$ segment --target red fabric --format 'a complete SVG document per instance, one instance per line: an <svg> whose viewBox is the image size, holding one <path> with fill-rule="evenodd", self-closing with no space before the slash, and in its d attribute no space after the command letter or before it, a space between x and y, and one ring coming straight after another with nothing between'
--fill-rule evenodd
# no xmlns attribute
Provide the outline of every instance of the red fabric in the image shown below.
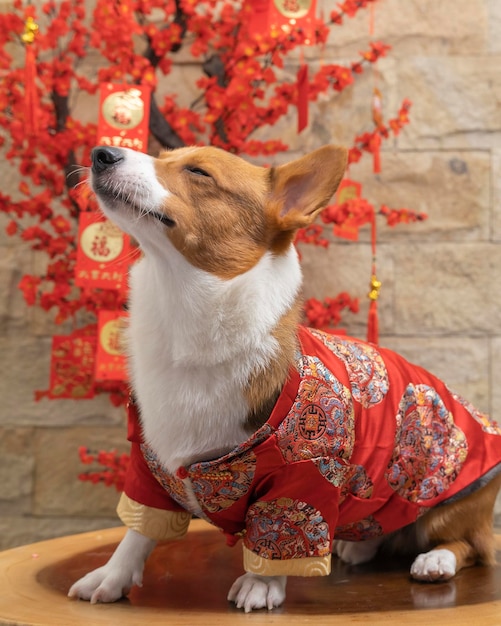
<svg viewBox="0 0 501 626"><path fill-rule="evenodd" d="M300 329L301 352L297 359L298 372L293 372L267 423L248 440L224 457L184 468L182 479L163 470L152 450L143 445L143 459L137 443L129 474L125 490L130 497L149 506L179 510L180 505L188 509L194 494L205 518L233 536L245 530L244 540L246 547L264 558L283 559L324 556L330 552L333 539L363 540L393 531L415 521L426 509L459 494L499 464L501 459L501 430L498 425L450 390L437 378L392 352L360 341L306 329ZM133 443L140 435L136 422L132 430Z"/></svg>
<svg viewBox="0 0 501 626"><path fill-rule="evenodd" d="M142 436L139 418L138 408L135 403L131 403L128 408L128 439L131 443L130 463L127 470L124 487L124 491L128 497L137 502L146 506L156 508L173 511L185 511L182 507L171 498L152 474L146 462L141 450Z"/></svg>

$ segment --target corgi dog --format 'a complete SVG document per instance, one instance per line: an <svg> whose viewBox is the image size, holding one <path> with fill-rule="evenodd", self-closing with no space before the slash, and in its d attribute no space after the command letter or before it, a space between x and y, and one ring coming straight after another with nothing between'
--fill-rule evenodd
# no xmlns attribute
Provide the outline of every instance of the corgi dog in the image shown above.
<svg viewBox="0 0 501 626"><path fill-rule="evenodd" d="M145 562L157 541L183 537L194 514L223 529L229 544L243 543L243 573L229 590L228 599L244 610L278 607L284 602L287 576L329 575L332 552L351 565L368 561L381 549L404 550L415 554L410 576L421 581L446 581L460 569L477 563L494 564L493 508L501 479L501 427L438 379L390 351L368 343L303 327L300 323L302 275L294 243L297 230L310 225L335 192L346 168L346 149L328 145L284 165L264 169L215 147L189 147L163 152L156 158L126 149L104 146L93 149L91 184L104 214L139 243L144 255L132 268L130 279L129 363L133 397L129 409L130 465L117 513L129 529L108 562L72 585L68 596L96 602L115 602L141 581Z"/></svg>

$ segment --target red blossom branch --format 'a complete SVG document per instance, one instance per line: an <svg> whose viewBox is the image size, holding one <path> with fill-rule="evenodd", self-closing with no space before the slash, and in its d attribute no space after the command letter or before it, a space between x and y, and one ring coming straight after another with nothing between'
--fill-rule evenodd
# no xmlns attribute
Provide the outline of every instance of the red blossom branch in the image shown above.
<svg viewBox="0 0 501 626"><path fill-rule="evenodd" d="M254 34L249 33L247 26L253 3L186 0L139 0L96 3L91 14L82 0L47 0L42 6L15 0L13 10L0 16L0 145L22 181L16 196L0 193L0 210L8 216L6 232L25 241L32 249L46 253L47 267L40 275L25 275L19 285L28 304L51 312L57 322L78 318L79 314L123 307L125 295L112 290L83 289L74 285L74 272L78 213L95 206L84 184L89 169L75 167L75 162L88 166L90 151L96 141L96 124L73 118L72 103L77 92L95 95L100 81L143 83L155 89L159 80L172 81L173 56L181 50L201 67L195 86L198 92L191 104L182 101L174 86L161 101L154 90L150 114L150 132L165 146L211 143L231 151L256 156L271 156L288 148L272 127L298 103L297 81L283 70L290 53L305 45L324 45L333 26L369 7L376 0L348 0L339 3L326 22L316 18L311 33L300 27ZM381 42L371 42L354 60L344 65L324 62L310 77L308 99L315 102L321 93L339 93L356 81L358 75L389 52L390 47ZM372 205L362 198L356 203L327 207L320 222L297 234L297 241L328 247L333 226L349 221L365 224ZM16 61L26 53L20 38L28 15L41 23L34 47L37 63L32 86L37 95L38 134L26 141L26 88L24 69ZM372 132L358 135L350 152L350 163L358 161L364 153L373 151L375 135L385 139L398 133L408 121L409 102L405 100L397 116ZM382 207L377 211L391 224L424 219L410 210ZM330 313L329 324L336 324L336 307L353 310L354 304L342 304L339 299L328 299L321 305ZM100 385L99 390L111 394L112 402L122 403L127 391L120 385ZM84 74L84 60L91 54L100 59L96 78ZM257 129L266 130L264 138L255 138Z"/></svg>
<svg viewBox="0 0 501 626"><path fill-rule="evenodd" d="M361 9L367 8L369 5L373 4L378 0L345 0L345 1L337 4L338 9L331 11L330 18L331 23L338 25L342 25L345 17L353 18L358 12Z"/></svg>
<svg viewBox="0 0 501 626"><path fill-rule="evenodd" d="M89 482L94 484L103 483L106 487L114 486L117 491L122 491L124 486L126 472L130 459L129 455L125 453L120 453L116 450L106 451L102 450L96 453L91 452L86 446L81 446L78 451L81 462L85 465L99 464L102 469L91 470L80 473L78 477L80 481Z"/></svg>
<svg viewBox="0 0 501 626"><path fill-rule="evenodd" d="M352 298L347 292L342 292L334 298L327 297L322 302L315 298L308 299L305 303L305 316L308 323L311 327L326 330L331 330L339 325L342 315L342 310L347 310L353 313L358 313L359 309L359 302L358 298Z"/></svg>

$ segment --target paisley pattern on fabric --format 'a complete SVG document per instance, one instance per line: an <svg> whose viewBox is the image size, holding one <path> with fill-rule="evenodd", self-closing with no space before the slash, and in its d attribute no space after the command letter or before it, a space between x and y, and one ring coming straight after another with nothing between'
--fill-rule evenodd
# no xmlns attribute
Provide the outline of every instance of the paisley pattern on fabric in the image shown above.
<svg viewBox="0 0 501 626"><path fill-rule="evenodd" d="M310 332L324 343L345 365L350 381L353 397L366 409L381 403L389 390L389 382L387 370L382 358L377 350L371 345L357 342L352 340L348 341L336 335L330 335L321 331L311 329Z"/></svg>
<svg viewBox="0 0 501 626"><path fill-rule="evenodd" d="M216 464L212 462L201 463L196 466L197 470L192 479L192 485L195 496L205 511L213 513L227 509L236 501L248 492L254 477L256 466L256 455L250 450L240 456L227 462L221 462Z"/></svg>
<svg viewBox="0 0 501 626"><path fill-rule="evenodd" d="M313 459L313 461L320 473L332 484L337 487L341 488L340 495L340 503L345 499L347 495L352 495L359 498L371 498L373 491L373 483L362 465L348 464L344 460L324 458Z"/></svg>
<svg viewBox="0 0 501 626"><path fill-rule="evenodd" d="M355 522L354 523L336 527L334 536L336 540L355 541L362 541L383 535L384 533L382 528L378 521L372 516L370 516L365 519Z"/></svg>
<svg viewBox="0 0 501 626"><path fill-rule="evenodd" d="M451 391L453 398L463 406L473 418L477 422L481 425L483 431L489 434L496 435L501 435L501 426L487 414L482 412L477 409L468 401L458 394Z"/></svg>
<svg viewBox="0 0 501 626"><path fill-rule="evenodd" d="M415 385L409 384L400 402L396 419L397 425L394 452L386 473L386 478L390 486L401 496L413 502L424 502L435 498L451 486L458 475L468 454L468 445L465 435L461 429L455 425L452 414L448 411L437 391L433 388L423 384Z"/></svg>
<svg viewBox="0 0 501 626"><path fill-rule="evenodd" d="M267 502L255 502L248 510L246 520L247 533L244 537L244 543L247 548L265 559L289 559L329 555L331 550L331 541L328 525L318 510L314 507L304 502L283 497Z"/></svg>
<svg viewBox="0 0 501 626"><path fill-rule="evenodd" d="M321 457L349 458L352 453L354 442L354 414L349 390L342 385L339 381L335 380L335 392L332 391L333 381L328 386L322 380L308 379L303 379L300 384L299 391L292 408L288 415L279 426L275 435L280 450L286 462L291 463L297 461ZM315 359L311 359L314 366Z"/></svg>
<svg viewBox="0 0 501 626"><path fill-rule="evenodd" d="M175 501L188 511L192 510L192 506L190 506L190 500L183 481L171 473L165 470L155 454L148 445L142 443L141 450L144 458L151 472L156 479Z"/></svg>

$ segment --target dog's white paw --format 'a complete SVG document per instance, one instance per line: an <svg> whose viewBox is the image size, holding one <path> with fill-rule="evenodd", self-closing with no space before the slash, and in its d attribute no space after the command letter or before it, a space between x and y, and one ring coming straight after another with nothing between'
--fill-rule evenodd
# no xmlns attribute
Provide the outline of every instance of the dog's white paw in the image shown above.
<svg viewBox="0 0 501 626"><path fill-rule="evenodd" d="M447 549L438 549L419 555L412 564L410 572L412 577L417 580L424 581L435 581L448 580L454 576L456 572L456 558L453 552Z"/></svg>
<svg viewBox="0 0 501 626"><path fill-rule="evenodd" d="M145 561L157 542L129 528L124 537L107 563L103 566L89 573L72 585L68 593L68 597L89 600L93 604L100 602L106 603L115 601L126 595L134 585L141 586L144 566Z"/></svg>
<svg viewBox="0 0 501 626"><path fill-rule="evenodd" d="M108 603L115 601L127 595L134 585L142 586L142 569L128 571L124 568L121 572L108 564L89 573L72 585L68 593L69 598L79 598L83 600L89 600L92 605L98 602Z"/></svg>
<svg viewBox="0 0 501 626"><path fill-rule="evenodd" d="M371 539L365 541L355 542L340 540L336 540L334 543L334 550L338 557L346 563L353 565L364 563L370 561L376 554L383 540L382 536L377 538Z"/></svg>
<svg viewBox="0 0 501 626"><path fill-rule="evenodd" d="M265 577L249 573L246 573L238 578L233 584L228 594L228 600L234 602L238 608L243 608L246 613L254 609L266 608L270 610L281 605L285 598L286 576Z"/></svg>

